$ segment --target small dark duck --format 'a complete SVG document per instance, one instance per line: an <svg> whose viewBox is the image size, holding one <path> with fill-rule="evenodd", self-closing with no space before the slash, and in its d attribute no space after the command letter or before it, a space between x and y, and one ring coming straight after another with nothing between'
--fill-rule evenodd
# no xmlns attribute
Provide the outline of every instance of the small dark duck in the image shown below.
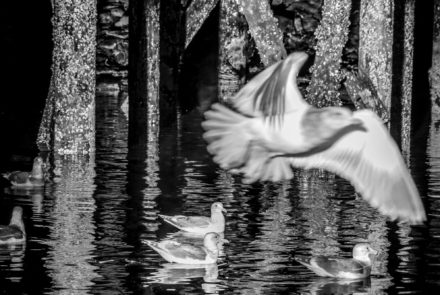
<svg viewBox="0 0 440 295"><path fill-rule="evenodd" d="M343 258L332 258L324 256L316 256L311 258L295 257L295 260L320 276L344 279L362 279L370 276L372 264L371 255L376 255L377 251L371 248L369 244L365 243L358 243L353 249L353 259Z"/></svg>
<svg viewBox="0 0 440 295"><path fill-rule="evenodd" d="M317 108L307 103L303 98L297 84L297 75L308 56L304 52L291 53L286 59L267 68L247 83L232 100L232 106L215 103L205 114L206 120L201 124L205 131L203 137L208 143L207 149L213 156L213 160L223 168L243 175L243 181L247 183L258 181L281 181L293 178L292 167L308 169L325 169L347 179L368 203L392 219L398 219L415 223L422 223L426 218L424 207L413 180L406 166L399 149L381 120L373 111L365 110L352 111L343 107L333 107Z"/></svg>
<svg viewBox="0 0 440 295"><path fill-rule="evenodd" d="M23 221L22 216L23 211L21 207L17 206L13 208L12 216L9 225L0 225L0 244L12 244L23 243L26 238L25 230Z"/></svg>
<svg viewBox="0 0 440 295"><path fill-rule="evenodd" d="M31 172L16 171L12 172L3 173L2 176L8 180L9 180L13 187L21 188L25 188L40 187L44 186L43 159L39 156L34 159L33 163L33 167Z"/></svg>

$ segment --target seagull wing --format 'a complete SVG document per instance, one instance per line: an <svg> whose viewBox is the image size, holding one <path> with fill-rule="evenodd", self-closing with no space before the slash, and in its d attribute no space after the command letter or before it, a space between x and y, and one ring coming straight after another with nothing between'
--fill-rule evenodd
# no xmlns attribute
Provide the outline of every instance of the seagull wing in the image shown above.
<svg viewBox="0 0 440 295"><path fill-rule="evenodd" d="M178 221L182 226L187 227L208 227L210 224L210 218L203 216L188 216L184 218L179 218Z"/></svg>
<svg viewBox="0 0 440 295"><path fill-rule="evenodd" d="M233 100L234 107L244 114L251 116L260 116L267 117L271 120L288 112L303 107L309 106L304 100L298 88L296 80L298 74L301 68L307 59L307 54L303 52L296 52L291 54L285 59L274 64L267 68L252 79L237 93Z"/></svg>
<svg viewBox="0 0 440 295"><path fill-rule="evenodd" d="M354 131L345 135L324 151L299 157L289 157L292 166L306 168L315 168L326 169L343 177L348 180L362 196L368 202L382 213L394 219L398 218L415 223L420 223L426 219L424 208L416 187L403 160L399 149L378 116L370 110L355 111L353 115L363 121L366 132Z"/></svg>
<svg viewBox="0 0 440 295"><path fill-rule="evenodd" d="M181 244L175 247L171 247L168 249L170 254L177 258L185 259L187 258L197 260L204 260L206 257L206 251L201 247L196 246L188 244Z"/></svg>
<svg viewBox="0 0 440 295"><path fill-rule="evenodd" d="M365 269L367 266L363 264L352 259L334 258L327 257L323 256L317 256L310 259L310 265L315 268L318 268L334 276L338 276L342 272L356 274L360 275L364 273Z"/></svg>

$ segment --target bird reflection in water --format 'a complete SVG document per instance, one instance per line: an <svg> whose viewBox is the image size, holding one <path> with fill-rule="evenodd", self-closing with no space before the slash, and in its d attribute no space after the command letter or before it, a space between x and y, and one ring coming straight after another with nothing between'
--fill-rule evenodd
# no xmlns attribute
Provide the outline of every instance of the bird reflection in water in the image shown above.
<svg viewBox="0 0 440 295"><path fill-rule="evenodd" d="M307 289L307 294L323 294L321 295L328 294L368 294L371 286L371 282L370 278L363 279L359 280L339 280L331 278L320 278L315 280L304 288L305 292Z"/></svg>
<svg viewBox="0 0 440 295"><path fill-rule="evenodd" d="M194 280L201 278L204 280L201 286L203 290L206 294L218 294L221 289L220 285L218 283L218 274L219 272L217 263L201 265L168 263L164 263L161 268L160 268L149 277L153 284L155 283L171 285L186 284L190 284Z"/></svg>
<svg viewBox="0 0 440 295"><path fill-rule="evenodd" d="M44 188L42 187L29 188L23 187L7 187L4 189L4 193L16 197L16 201L21 201L25 203L30 203L34 214L41 214L43 207L43 202Z"/></svg>
<svg viewBox="0 0 440 295"><path fill-rule="evenodd" d="M0 266L4 267L5 265L9 273L6 277L12 282L19 282L23 279L24 265L24 259L26 244L22 243L23 244L14 244L0 245Z"/></svg>

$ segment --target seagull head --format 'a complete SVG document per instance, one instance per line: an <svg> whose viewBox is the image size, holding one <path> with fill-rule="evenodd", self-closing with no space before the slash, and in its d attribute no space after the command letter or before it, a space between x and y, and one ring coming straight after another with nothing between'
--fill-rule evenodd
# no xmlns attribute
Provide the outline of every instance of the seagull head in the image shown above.
<svg viewBox="0 0 440 295"><path fill-rule="evenodd" d="M35 157L33 162L32 175L35 178L42 178L43 176L43 171L44 163L42 158L38 156L39 157Z"/></svg>
<svg viewBox="0 0 440 295"><path fill-rule="evenodd" d="M353 249L353 258L357 260L363 261L371 264L370 255L376 255L379 253L371 247L368 243L358 243L360 244L356 244Z"/></svg>
<svg viewBox="0 0 440 295"><path fill-rule="evenodd" d="M222 204L223 203L218 202L214 202L211 206L211 211L212 213L217 212L215 213L219 212L223 212L225 213L228 212L224 208Z"/></svg>
<svg viewBox="0 0 440 295"><path fill-rule="evenodd" d="M219 234L212 232L208 233L204 236L204 247L209 250L213 252L217 252L218 250L219 244L222 243L222 239Z"/></svg>

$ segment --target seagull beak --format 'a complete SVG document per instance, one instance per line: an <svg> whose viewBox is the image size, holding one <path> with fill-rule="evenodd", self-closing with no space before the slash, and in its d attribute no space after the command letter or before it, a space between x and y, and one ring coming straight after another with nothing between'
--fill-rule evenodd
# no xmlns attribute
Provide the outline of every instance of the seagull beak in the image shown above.
<svg viewBox="0 0 440 295"><path fill-rule="evenodd" d="M371 248L369 250L370 254L377 255L378 253L379 252Z"/></svg>
<svg viewBox="0 0 440 295"><path fill-rule="evenodd" d="M223 243L227 243L226 244L230 243L230 241L226 239L222 238L219 240Z"/></svg>
<svg viewBox="0 0 440 295"><path fill-rule="evenodd" d="M221 211L225 213L227 213L227 210L225 208L221 208Z"/></svg>

